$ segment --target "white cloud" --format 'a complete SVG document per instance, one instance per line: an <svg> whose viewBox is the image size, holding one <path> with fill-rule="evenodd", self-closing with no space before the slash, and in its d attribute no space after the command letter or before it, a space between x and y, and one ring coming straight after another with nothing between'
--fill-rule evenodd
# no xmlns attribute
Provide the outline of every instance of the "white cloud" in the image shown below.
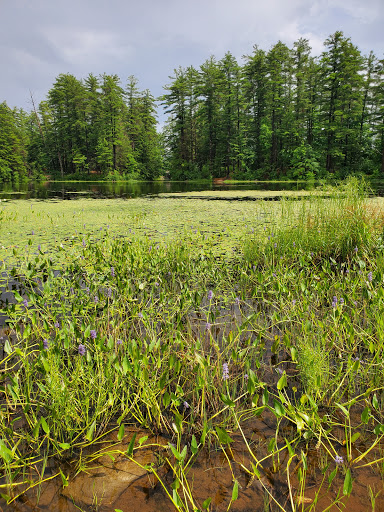
<svg viewBox="0 0 384 512"><path fill-rule="evenodd" d="M76 29L53 27L42 31L48 41L62 57L64 61L72 65L88 67L106 59L112 59L118 61L122 61L131 57L134 51L132 46L128 44L122 39L121 35L115 34L105 31L97 31L86 29Z"/></svg>

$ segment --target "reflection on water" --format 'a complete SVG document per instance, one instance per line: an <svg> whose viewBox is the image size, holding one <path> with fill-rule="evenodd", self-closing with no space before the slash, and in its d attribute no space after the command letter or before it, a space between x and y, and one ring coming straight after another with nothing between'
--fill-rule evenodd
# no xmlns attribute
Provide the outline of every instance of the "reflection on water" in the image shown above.
<svg viewBox="0 0 384 512"><path fill-rule="evenodd" d="M14 185L8 183L0 184L0 199L49 199L53 198L68 199L75 199L80 197L101 198L112 198L116 197L129 198L167 193L202 191L211 190L215 191L224 190L272 190L276 191L291 190L312 190L317 183L311 182L270 182L266 181L226 184L215 184L211 182L185 182L155 181L151 182L143 181L135 182L131 181L123 182L56 182L46 181L44 182L33 182ZM370 187L375 195L384 196L384 181L370 181Z"/></svg>
<svg viewBox="0 0 384 512"><path fill-rule="evenodd" d="M127 198L168 193L214 190L274 190L278 191L285 190L308 190L313 188L313 183L301 182L253 182L230 184L216 184L209 182L181 182L161 181L147 182L143 181L137 182L47 182L33 182L21 184L14 186L10 184L0 184L0 199L48 199L52 198L75 199L80 197L101 198L107 198L120 197Z"/></svg>

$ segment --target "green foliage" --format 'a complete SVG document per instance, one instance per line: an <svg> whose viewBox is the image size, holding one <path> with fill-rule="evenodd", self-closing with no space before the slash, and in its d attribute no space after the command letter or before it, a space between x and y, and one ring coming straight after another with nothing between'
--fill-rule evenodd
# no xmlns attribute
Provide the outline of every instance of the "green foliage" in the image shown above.
<svg viewBox="0 0 384 512"><path fill-rule="evenodd" d="M121 87L120 80L116 75L103 75L99 78L90 74L83 82L68 74L63 74L58 76L48 95L48 100L40 104L39 111L31 115L28 128L30 133L29 154L30 166L38 172L46 172L61 176L94 174L107 178L129 176L144 179L152 179L158 176L161 169L161 156L158 136L156 130L154 99L148 91L140 92L135 88L136 80L131 76L132 82L127 92Z"/></svg>
<svg viewBox="0 0 384 512"><path fill-rule="evenodd" d="M23 179L27 173L26 152L26 142L23 130L24 116L23 112L13 111L4 103L0 103L0 181L8 181L17 182Z"/></svg>
<svg viewBox="0 0 384 512"><path fill-rule="evenodd" d="M229 52L219 61L212 57L202 64L199 70L193 68L177 69L171 83L165 87L168 92L162 99L170 116L165 131L167 146L167 163L171 176L178 180L205 176L244 179L281 179L286 177L311 180L331 174L341 178L361 172L377 175L384 172L383 144L383 61L378 61L374 55L364 58L360 52L339 30L325 41L326 50L317 58L310 56L311 49L307 40L300 38L291 49L280 41L267 52L255 46L252 55L246 56L244 65L240 66Z"/></svg>

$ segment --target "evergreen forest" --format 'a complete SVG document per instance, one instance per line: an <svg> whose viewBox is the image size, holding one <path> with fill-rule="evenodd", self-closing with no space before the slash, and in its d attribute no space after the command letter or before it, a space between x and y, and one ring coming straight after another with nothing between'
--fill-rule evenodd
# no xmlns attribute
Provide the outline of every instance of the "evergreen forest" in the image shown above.
<svg viewBox="0 0 384 512"><path fill-rule="evenodd" d="M219 178L242 179L313 179L334 176L340 179L357 173L384 179L384 61L373 54L365 55L339 30L326 39L321 56L313 56L308 40L301 38L290 48L280 40L267 51L254 45L251 55L244 55L241 63L229 52L219 61L213 55L198 67L177 68L165 86L163 96L155 99L148 90L139 91L137 79L131 75L124 85L117 75L89 76L81 80L70 74L62 74L57 77L45 100L36 106L31 95L32 108L29 112L0 103L0 181L17 181L49 175L54 178L90 177L98 179L140 179L151 180L164 175L174 180L185 180ZM163 109L168 119L160 131L157 120L157 109Z"/></svg>

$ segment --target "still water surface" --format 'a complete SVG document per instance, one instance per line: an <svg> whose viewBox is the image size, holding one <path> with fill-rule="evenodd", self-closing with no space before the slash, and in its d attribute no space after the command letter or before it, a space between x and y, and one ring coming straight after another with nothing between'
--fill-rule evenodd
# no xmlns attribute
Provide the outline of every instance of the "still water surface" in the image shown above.
<svg viewBox="0 0 384 512"><path fill-rule="evenodd" d="M91 198L129 198L167 193L183 193L210 190L214 191L227 190L273 190L277 191L288 190L311 190L319 183L307 182L271 182L265 181L224 184L215 184L211 182L182 182L160 181L149 182L145 181L135 182L131 181L123 182L72 182L66 181L58 182L46 181L44 182L33 182L16 185L0 183L0 199L47 199L58 198L62 199ZM370 186L374 195L384 196L384 181L370 181Z"/></svg>
<svg viewBox="0 0 384 512"><path fill-rule="evenodd" d="M215 184L211 182L180 182L162 181L148 182L144 181L138 182L55 182L47 181L45 182L31 182L14 186L10 184L0 184L0 199L50 199L54 198L71 199L88 197L93 198L111 198L118 197L127 198L161 194L162 193L183 193L210 190L214 191L229 190L311 190L314 186L313 182L250 182L227 184ZM379 188L374 187L379 194L384 193L384 181Z"/></svg>

